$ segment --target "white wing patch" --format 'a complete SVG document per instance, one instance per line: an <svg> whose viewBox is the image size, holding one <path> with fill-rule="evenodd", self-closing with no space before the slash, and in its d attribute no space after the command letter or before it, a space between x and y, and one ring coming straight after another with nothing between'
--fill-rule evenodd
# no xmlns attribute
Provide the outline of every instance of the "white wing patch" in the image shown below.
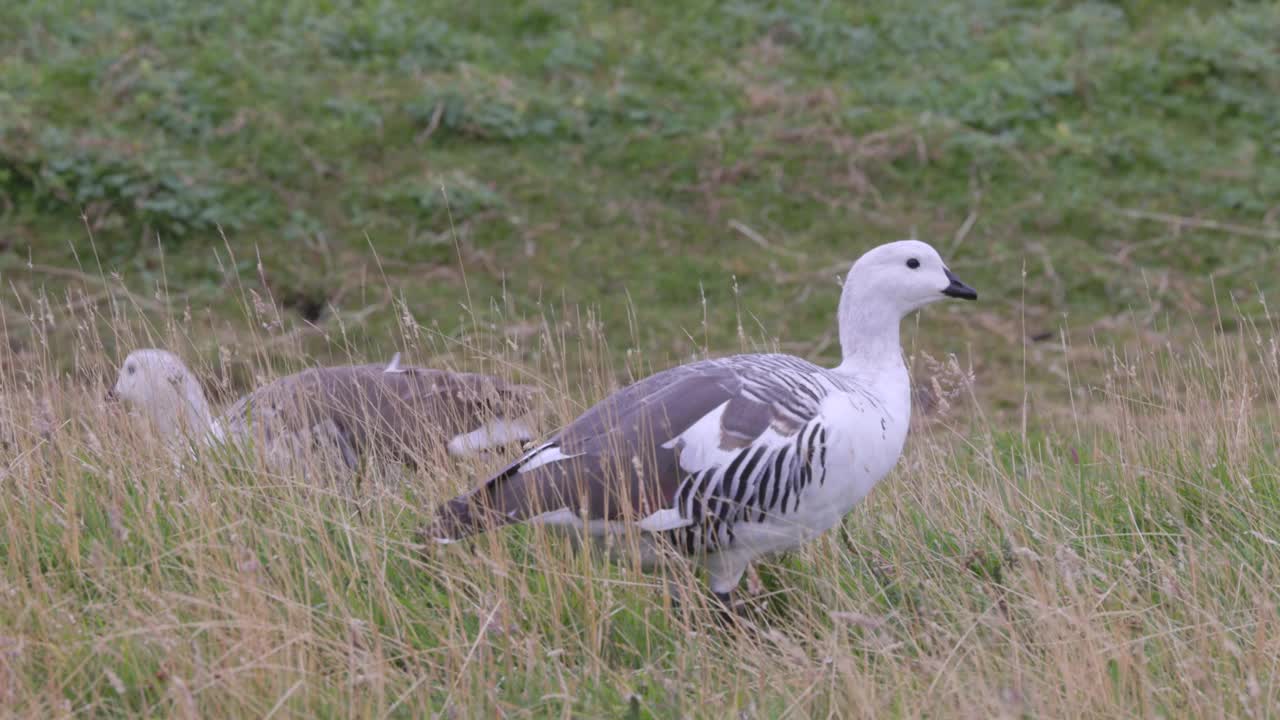
<svg viewBox="0 0 1280 720"><path fill-rule="evenodd" d="M678 508L669 508L655 512L639 521L637 525L642 530L653 533L683 528L692 524L692 520L684 516Z"/></svg>
<svg viewBox="0 0 1280 720"><path fill-rule="evenodd" d="M781 434L772 426L765 429L763 433L744 448L725 450L720 447L722 417L728 405L726 401L696 422L683 433L662 445L668 449L679 448L679 462L681 470L688 473L697 473L712 467L722 467L731 462L739 453L752 451L763 445L775 450L794 441L795 434Z"/></svg>
<svg viewBox="0 0 1280 720"><path fill-rule="evenodd" d="M476 430L453 437L448 444L448 449L451 454L457 456L471 454L503 445L530 439L535 435L528 423L523 419L512 420L498 419L485 424Z"/></svg>
<svg viewBox="0 0 1280 720"><path fill-rule="evenodd" d="M682 433L663 444L666 449L678 448L680 469L686 472L693 473L730 461L735 453L720 449L721 427L722 418L729 402L725 401L697 421Z"/></svg>
<svg viewBox="0 0 1280 720"><path fill-rule="evenodd" d="M532 451L520 465L517 471L522 473L527 472L547 464L577 457L578 454L570 455L563 453L558 445L546 444Z"/></svg>
<svg viewBox="0 0 1280 720"><path fill-rule="evenodd" d="M216 441L220 443L225 442L227 438L227 434L222 425L221 420L215 419L210 424L208 435L206 437L206 442Z"/></svg>
<svg viewBox="0 0 1280 720"><path fill-rule="evenodd" d="M400 367L401 353L396 352L384 371L384 373L393 374L403 373L407 371Z"/></svg>

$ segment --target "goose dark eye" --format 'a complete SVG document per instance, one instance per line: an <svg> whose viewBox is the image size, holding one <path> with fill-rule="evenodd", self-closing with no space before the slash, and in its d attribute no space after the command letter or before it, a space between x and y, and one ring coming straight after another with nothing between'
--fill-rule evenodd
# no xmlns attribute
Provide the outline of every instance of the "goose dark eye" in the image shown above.
<svg viewBox="0 0 1280 720"><path fill-rule="evenodd" d="M906 261L906 266L911 269L915 269L919 268L920 264L919 260L915 258L911 258Z"/></svg>
<svg viewBox="0 0 1280 720"><path fill-rule="evenodd" d="M131 364L126 367L126 370L129 375L131 375L135 374L136 370L136 366L135 366Z"/></svg>

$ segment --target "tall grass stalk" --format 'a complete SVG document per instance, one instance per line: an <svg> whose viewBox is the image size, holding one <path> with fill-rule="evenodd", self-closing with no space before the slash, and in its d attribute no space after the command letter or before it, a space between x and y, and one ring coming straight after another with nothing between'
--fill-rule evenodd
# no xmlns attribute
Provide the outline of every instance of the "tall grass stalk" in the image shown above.
<svg viewBox="0 0 1280 720"><path fill-rule="evenodd" d="M681 565L650 575L536 528L512 528L424 556L411 540L434 506L510 458L458 462L442 455L404 478L379 478L350 493L205 457L179 470L138 425L100 400L124 348L159 344L186 355L215 398L308 364L268 298L245 293L244 311L257 331L236 341L181 309L143 323L138 305L45 297L0 320L34 329L29 352L0 346L0 703L4 714L47 717L77 715L452 717L887 717L1262 717L1279 701L1280 621L1277 617L1280 501L1276 447L1280 357L1271 321L1183 346L1094 348L1109 360L1093 378L1072 369L1072 413L1004 429L982 412L977 393L956 397L916 425L901 465L842 526L798 553L762 566L763 585L742 628L726 631L714 622L700 578ZM517 340L479 319L459 338L443 338L397 302L405 360L494 373L545 388L548 431L648 368L639 358L615 369L597 318L589 311L561 307L528 319L498 301L487 314L533 330ZM335 355L382 362L381 349L353 348L333 329ZM74 325L74 348L44 342L53 327ZM75 373L59 375L54 357L73 353Z"/></svg>

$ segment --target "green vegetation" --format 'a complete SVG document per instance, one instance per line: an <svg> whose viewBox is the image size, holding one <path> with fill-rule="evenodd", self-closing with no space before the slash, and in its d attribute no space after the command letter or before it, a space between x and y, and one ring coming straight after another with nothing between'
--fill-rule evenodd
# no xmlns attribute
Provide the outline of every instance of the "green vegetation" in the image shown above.
<svg viewBox="0 0 1280 720"><path fill-rule="evenodd" d="M1265 715L1280 697L1272 678L1280 658L1275 324L1264 300L1280 294L1280 8L1276 2L1132 1L778 2L247 2L51 0L0 4L0 490L0 706L24 714L523 716L870 716ZM432 505L488 468L442 466L352 497L207 462L176 476L171 461L94 402L123 352L142 344L168 345L202 366L213 396L226 397L283 368L407 351L405 360L502 372L547 388L552 427L627 378L698 355L767 345L832 364L836 279L866 247L915 232L982 293L980 304L930 308L907 333L915 376L941 399L916 431L903 465L844 526L805 551L764 567L757 634L720 634L696 600L672 613L660 580L520 530L421 561L407 542ZM697 599L699 584L675 568L672 582Z"/></svg>
<svg viewBox="0 0 1280 720"><path fill-rule="evenodd" d="M683 563L649 574L528 526L482 536L471 546L434 547L424 558L410 541L429 509L503 461L500 457L460 465L442 456L405 479L370 474L357 488L329 483L321 467L295 478L209 453L175 471L174 461L150 436L94 400L94 389L60 378L51 362L31 365L6 352L0 406L0 489L0 705L23 715L473 717L818 717L822 716L1153 717L1263 716L1280 698L1273 671L1279 661L1280 459L1276 452L1280 366L1271 326L1181 349L1166 347L1114 357L1111 368L1058 430L1020 432L984 422L967 407L937 412L917 426L900 469L836 530L798 552L760 566L762 586L747 589L748 617L737 631L718 626L703 583ZM566 344L548 327L534 340L547 363L518 369L546 383L549 428L609 390L597 324L573 323ZM581 385L556 370L572 351L598 365ZM108 373L110 360L89 339L77 356L89 374ZM89 308L54 311L58 323L85 324ZM494 364L516 366L494 350Z"/></svg>
<svg viewBox="0 0 1280 720"><path fill-rule="evenodd" d="M831 329L837 275L866 247L911 233L933 241L983 294L983 310L936 313L924 327L949 330L948 341L921 340L929 350L972 352L979 375L995 380L1021 358L1022 337L1056 334L1064 314L1080 336L1126 337L1213 316L1209 279L1257 318L1256 290L1273 291L1280 233L1280 11L1274 3L1084 2L812 3L742 1L637 7L609 2L480 3L13 3L0 10L0 272L21 294L65 284L26 263L119 274L124 285L147 297L162 285L209 323L239 319L233 276L294 311L285 322L369 309L353 342L362 352L386 342L397 321L388 285L422 323L455 338L479 317L510 325L567 305L596 307L617 351L626 337L658 367L701 351L738 348L735 314L748 316L748 334L781 338L788 348L830 362L837 348L815 342ZM993 400L1020 407L1023 388L990 381ZM316 336L305 347L322 360L335 351ZM491 318L491 299L499 296L509 315ZM1056 380L1032 362L1031 379ZM635 338L622 299L634 303Z"/></svg>

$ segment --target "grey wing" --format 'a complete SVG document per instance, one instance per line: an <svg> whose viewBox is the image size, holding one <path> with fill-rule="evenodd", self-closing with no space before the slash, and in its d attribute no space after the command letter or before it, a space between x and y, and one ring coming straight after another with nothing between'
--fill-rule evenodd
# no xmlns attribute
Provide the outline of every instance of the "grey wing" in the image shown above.
<svg viewBox="0 0 1280 720"><path fill-rule="evenodd" d="M480 450L513 441L525 441L533 438L533 428L526 420L532 411L536 388L509 383L487 375L450 372L420 368L409 368L395 373L383 373L375 379L382 389L373 425L378 433L375 442L408 455L417 455L428 438L447 443L473 433L486 435L468 446L471 450ZM485 434L486 429L493 428L500 423L504 429L502 433Z"/></svg>
<svg viewBox="0 0 1280 720"><path fill-rule="evenodd" d="M323 396L318 393L317 384L307 371L275 380L240 398L219 418L219 430L224 439L239 444L248 443L257 454L276 464L316 461L323 465L354 469L359 465L360 439L340 417L326 411Z"/></svg>
<svg viewBox="0 0 1280 720"><path fill-rule="evenodd" d="M682 454L695 451L720 457L726 463L752 449L752 443L771 427L792 433L817 412L817 402L803 403L792 398L786 386L769 379L770 368L757 375L754 363L733 359L704 361L667 370L615 393L581 416L550 441L538 447L469 494L452 501L440 512L434 537L455 538L481 530L486 520L500 524L525 520L539 513L563 508L591 519L641 518L672 506L691 475L681 461Z"/></svg>
<svg viewBox="0 0 1280 720"><path fill-rule="evenodd" d="M354 467L359 457L375 450L397 460L415 463L455 435L473 430L492 419L524 416L532 409L533 387L510 384L489 376L413 367L388 369L380 364L311 369L279 379L242 398L224 415L223 426L228 435L251 435L268 446L286 443L300 447L308 445L335 447L345 464Z"/></svg>

